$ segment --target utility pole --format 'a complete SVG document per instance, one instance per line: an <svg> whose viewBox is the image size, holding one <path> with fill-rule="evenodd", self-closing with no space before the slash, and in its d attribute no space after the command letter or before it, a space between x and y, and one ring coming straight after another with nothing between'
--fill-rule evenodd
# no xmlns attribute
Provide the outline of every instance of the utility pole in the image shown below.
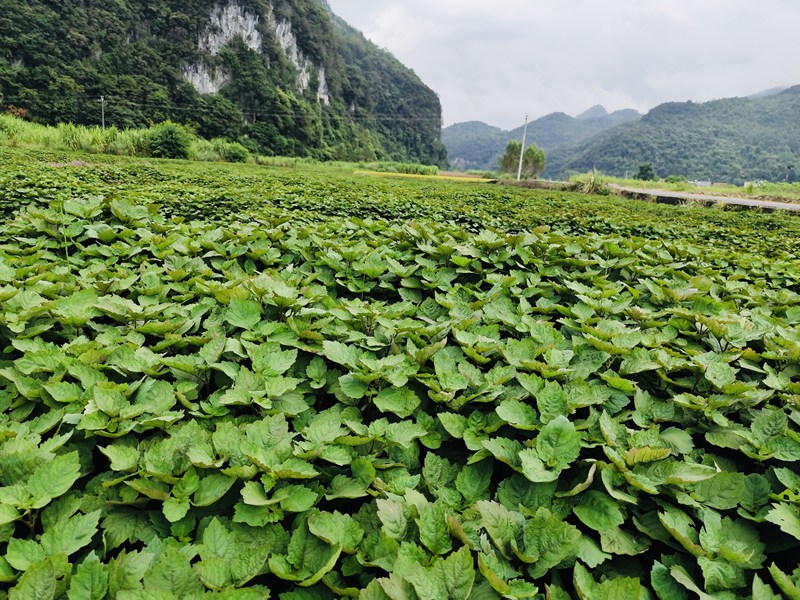
<svg viewBox="0 0 800 600"><path fill-rule="evenodd" d="M528 116L526 113L521 149L517 177L517 181L520 181L521 177L525 147L527 131L528 121Z"/></svg>
<svg viewBox="0 0 800 600"><path fill-rule="evenodd" d="M105 129L105 107L106 103L105 99L103 95L102 94L99 101L101 105L101 119L102 129Z"/></svg>

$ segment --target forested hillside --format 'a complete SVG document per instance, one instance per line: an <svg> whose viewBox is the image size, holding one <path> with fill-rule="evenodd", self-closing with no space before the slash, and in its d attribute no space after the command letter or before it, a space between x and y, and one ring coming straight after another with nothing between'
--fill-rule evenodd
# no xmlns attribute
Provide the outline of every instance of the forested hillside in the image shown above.
<svg viewBox="0 0 800 600"><path fill-rule="evenodd" d="M606 131L581 147L559 150L548 156L548 175L564 176L594 169L617 176L635 173L641 164L651 162L658 176L680 175L691 179L710 180L737 183L763 179L773 181L797 181L800 164L800 85L779 93L763 97L725 99L706 103L667 103L653 109L639 121Z"/></svg>
<svg viewBox="0 0 800 600"><path fill-rule="evenodd" d="M106 125L122 128L140 126L169 119L193 126L202 137L228 137L261 154L283 154L361 160L385 158L443 164L447 155L440 141L441 109L438 96L387 52L379 49L333 14L324 0L130 0L123 2L3 0L0 27L0 105L41 123L100 124L104 114Z"/></svg>
<svg viewBox="0 0 800 600"><path fill-rule="evenodd" d="M508 131L480 122L467 122L453 125L443 129L442 136L451 162L455 167L463 169L497 169L506 146L510 140L520 140L523 134L523 127ZM549 153L564 146L570 146L589 139L608 128L639 118L640 114L633 110L621 110L610 114L602 107L596 106L578 117L572 117L562 112L552 113L529 123L527 139Z"/></svg>

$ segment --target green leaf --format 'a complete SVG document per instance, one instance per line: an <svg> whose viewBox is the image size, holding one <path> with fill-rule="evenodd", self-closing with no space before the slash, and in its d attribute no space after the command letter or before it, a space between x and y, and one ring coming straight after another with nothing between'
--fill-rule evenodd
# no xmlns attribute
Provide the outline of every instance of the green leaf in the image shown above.
<svg viewBox="0 0 800 600"><path fill-rule="evenodd" d="M474 561L471 553L468 548L464 546L457 551L451 554L441 563L437 563L447 592L447 598L451 600L467 600L471 594L475 580L475 576Z"/></svg>
<svg viewBox="0 0 800 600"><path fill-rule="evenodd" d="M724 362L716 361L709 364L708 365L705 372L705 377L718 388L721 388L736 381L736 370L726 363Z"/></svg>
<svg viewBox="0 0 800 600"><path fill-rule="evenodd" d="M444 503L440 499L436 502L424 507L420 511L420 515L417 523L420 533L420 540L424 546L435 555L443 555L449 552L452 547L447 519L447 515Z"/></svg>
<svg viewBox="0 0 800 600"><path fill-rule="evenodd" d="M781 597L773 592L772 588L767 584L757 575L755 575L753 581L752 596L752 600L781 600Z"/></svg>
<svg viewBox="0 0 800 600"><path fill-rule="evenodd" d="M455 487L462 495L466 504L471 505L480 500L488 500L490 495L490 487L493 471L492 462L486 459L475 464L468 465L459 471L455 481Z"/></svg>
<svg viewBox="0 0 800 600"><path fill-rule="evenodd" d="M318 499L318 494L311 489L298 485L290 485L280 490L280 493L285 494L280 503L281 509L287 512L305 512L315 505Z"/></svg>
<svg viewBox="0 0 800 600"><path fill-rule="evenodd" d="M769 513L765 516L766 520L779 526L783 532L800 540L800 506L783 503L777 503Z"/></svg>
<svg viewBox="0 0 800 600"><path fill-rule="evenodd" d="M52 600L57 597L58 584L56 567L52 559L48 559L32 567L25 572L15 586L8 592L8 600Z"/></svg>
<svg viewBox="0 0 800 600"><path fill-rule="evenodd" d="M507 399L500 403L495 410L500 418L509 424L518 429L529 431L535 431L538 427L538 416L535 410L529 405L517 399Z"/></svg>
<svg viewBox="0 0 800 600"><path fill-rule="evenodd" d="M552 468L561 469L567 466L576 460L580 454L581 448L581 435L576 430L574 425L566 416L560 415L549 421L539 433L536 439L536 449L542 461Z"/></svg>
<svg viewBox="0 0 800 600"><path fill-rule="evenodd" d="M364 530L351 516L342 514L338 512L315 512L309 516L308 521L309 531L324 541L334 546L339 545L345 553L354 553L364 536Z"/></svg>
<svg viewBox="0 0 800 600"><path fill-rule="evenodd" d="M324 356L333 362L347 367L350 369L356 369L362 353L354 347L335 341L325 340L323 343L323 350Z"/></svg>
<svg viewBox="0 0 800 600"><path fill-rule="evenodd" d="M97 530L101 511L97 510L85 515L76 515L58 522L50 529L44 532L41 537L41 545L47 555L52 556L63 553L69 556L90 543Z"/></svg>
<svg viewBox="0 0 800 600"><path fill-rule="evenodd" d="M728 510L736 507L744 495L745 485L745 475L741 473L720 472L713 477L697 484L692 495L696 499L706 505L719 510Z"/></svg>
<svg viewBox="0 0 800 600"><path fill-rule="evenodd" d="M774 563L769 566L769 571L778 587L788 600L800 600L800 587Z"/></svg>
<svg viewBox="0 0 800 600"><path fill-rule="evenodd" d="M421 402L420 398L410 389L406 387L400 388L392 386L381 391L373 400L376 407L382 412L387 412L392 413L401 418L406 418L412 415Z"/></svg>
<svg viewBox="0 0 800 600"><path fill-rule="evenodd" d="M573 508L575 515L587 526L596 531L603 531L623 524L625 520L625 515L617 502L605 493L593 490L581 495L581 504Z"/></svg>
<svg viewBox="0 0 800 600"><path fill-rule="evenodd" d="M139 449L129 440L115 443L104 447L100 446L97 448L111 460L111 469L114 471L133 472L137 469L139 456Z"/></svg>
<svg viewBox="0 0 800 600"><path fill-rule="evenodd" d="M352 374L345 374L338 378L339 386L344 394L349 398L357 400L361 399L366 395L369 388L369 384L363 380Z"/></svg>
<svg viewBox="0 0 800 600"><path fill-rule="evenodd" d="M233 299L230 303L226 312L225 318L228 323L236 327L246 330L251 330L261 321L261 306L258 302L248 299L247 300Z"/></svg>
<svg viewBox="0 0 800 600"><path fill-rule="evenodd" d="M67 595L70 600L103 600L106 596L109 578L106 566L101 563L95 552L91 552L77 567L76 571L70 580L70 587Z"/></svg>
<svg viewBox="0 0 800 600"><path fill-rule="evenodd" d="M189 559L173 547L167 547L162 556L154 563L152 568L144 575L144 583L145 589L161 597L191 597L204 591L204 586L191 566Z"/></svg>
<svg viewBox="0 0 800 600"><path fill-rule="evenodd" d="M531 448L527 448L518 452L518 459L520 463L520 469L523 475L530 481L536 483L544 483L556 481L558 479L559 471L549 470L536 451Z"/></svg>
<svg viewBox="0 0 800 600"><path fill-rule="evenodd" d="M555 381L548 381L542 389L536 395L537 405L542 423L546 424L558 417L567 417L567 398L560 384Z"/></svg>
<svg viewBox="0 0 800 600"><path fill-rule="evenodd" d="M712 593L721 592L745 587L747 583L744 569L723 560L716 560L706 557L698 557L698 565L700 566L705 582L705 590Z"/></svg>
<svg viewBox="0 0 800 600"><path fill-rule="evenodd" d="M12 537L8 542L5 557L9 564L15 569L19 571L26 571L32 566L41 563L48 557L45 552L40 543L33 540L25 540Z"/></svg>
<svg viewBox="0 0 800 600"><path fill-rule="evenodd" d="M235 478L217 473L211 473L200 480L198 487L193 496L192 505L199 507L205 507L210 506L222 498L231 488L237 481Z"/></svg>
<svg viewBox="0 0 800 600"><path fill-rule="evenodd" d="M458 367L459 363L466 358L460 348L455 346L450 346L442 349L433 356L434 367L437 378L442 389L447 391L454 392L467 389L469 385L469 381L466 376L461 373Z"/></svg>
<svg viewBox="0 0 800 600"><path fill-rule="evenodd" d="M171 523L176 523L185 517L192 506L187 498L176 498L172 497L165 500L162 506L162 511L166 519Z"/></svg>
<svg viewBox="0 0 800 600"><path fill-rule="evenodd" d="M45 506L53 499L61 496L67 492L79 478L81 467L78 452L74 451L67 454L57 456L51 460L38 466L29 479L25 487L33 498L33 508L41 508Z"/></svg>
<svg viewBox="0 0 800 600"><path fill-rule="evenodd" d="M391 538L400 541L405 539L408 523L405 513L405 509L402 503L380 498L376 500L377 509L377 515L382 524L382 531Z"/></svg>
<svg viewBox="0 0 800 600"><path fill-rule="evenodd" d="M14 507L10 505L6 504L0 504L0 526L11 523L19 518L20 514L18 510Z"/></svg>
<svg viewBox="0 0 800 600"><path fill-rule="evenodd" d="M570 556L575 556L578 541L582 535L578 529L567 523L544 507L540 507L524 525L522 535L525 562L530 563L529 572L533 578L538 579Z"/></svg>

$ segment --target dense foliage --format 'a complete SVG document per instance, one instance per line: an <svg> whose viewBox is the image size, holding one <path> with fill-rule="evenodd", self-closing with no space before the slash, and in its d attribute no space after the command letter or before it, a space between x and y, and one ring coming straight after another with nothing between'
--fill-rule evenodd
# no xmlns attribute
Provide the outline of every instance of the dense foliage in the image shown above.
<svg viewBox="0 0 800 600"><path fill-rule="evenodd" d="M680 175L692 180L710 180L741 184L747 181L766 180L776 182L797 180L800 161L800 87L793 87L779 94L766 97L725 99L706 103L669 103L656 107L638 122L615 128L578 147L549 154L551 173L585 172L594 168L611 175L633 174L641 163L652 163L656 172L664 176Z"/></svg>
<svg viewBox="0 0 800 600"><path fill-rule="evenodd" d="M770 599L800 595L800 474L798 221L787 216L662 207L577 195L536 193L468 183L361 179L331 171L124 161L77 163L69 156L1 151L0 204L7 218L0 230L0 596L14 598L250 598L315 599L664 598Z"/></svg>
<svg viewBox="0 0 800 600"><path fill-rule="evenodd" d="M447 156L440 140L441 110L437 96L387 52L380 50L328 11L327 5L316 0L250 0L234 3L257 15L263 40L260 55L246 46L241 39L233 39L214 58L198 49L198 39L207 26L213 9L223 5L212 0L197 0L188 3L171 0L94 3L77 1L59 2L3 0L0 29L0 104L42 123L100 124L103 109L106 123L124 130L168 120L190 125L206 138L223 137L243 143L254 153L362 160L386 159L444 164ZM324 67L331 105L319 103L314 85L301 92L297 85L298 72L266 25L269 9L280 20L290 23L300 52L316 65ZM180 72L201 58L231 76L219 94L198 94Z"/></svg>
<svg viewBox="0 0 800 600"><path fill-rule="evenodd" d="M525 177L538 177L544 169L546 164L546 159L544 151L534 144L528 146L522 153L522 144L516 140L511 140L508 143L504 154L500 161L500 170L505 173L518 174Z"/></svg>

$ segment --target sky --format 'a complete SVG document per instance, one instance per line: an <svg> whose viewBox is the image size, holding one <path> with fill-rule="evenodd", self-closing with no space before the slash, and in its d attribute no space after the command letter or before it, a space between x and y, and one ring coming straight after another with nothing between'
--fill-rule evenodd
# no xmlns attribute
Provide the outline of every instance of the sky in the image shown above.
<svg viewBox="0 0 800 600"><path fill-rule="evenodd" d="M533 119L558 111L575 116L599 103L609 111L631 108L644 112L665 101L703 101L754 94L775 87L800 85L800 2L793 0L328 0L332 10L380 47L385 48L414 71L442 100L444 125L477 119L509 130L523 124L526 112Z"/></svg>

